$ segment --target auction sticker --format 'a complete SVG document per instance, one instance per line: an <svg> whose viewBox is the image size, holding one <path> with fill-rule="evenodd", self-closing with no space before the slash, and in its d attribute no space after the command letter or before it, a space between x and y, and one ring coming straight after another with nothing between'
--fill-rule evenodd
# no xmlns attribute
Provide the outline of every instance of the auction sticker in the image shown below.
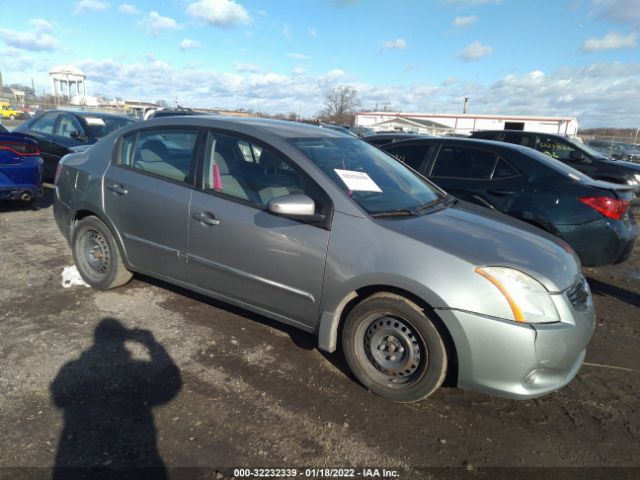
<svg viewBox="0 0 640 480"><path fill-rule="evenodd" d="M378 185L371 179L367 173L357 171L333 169L350 191L382 192Z"/></svg>

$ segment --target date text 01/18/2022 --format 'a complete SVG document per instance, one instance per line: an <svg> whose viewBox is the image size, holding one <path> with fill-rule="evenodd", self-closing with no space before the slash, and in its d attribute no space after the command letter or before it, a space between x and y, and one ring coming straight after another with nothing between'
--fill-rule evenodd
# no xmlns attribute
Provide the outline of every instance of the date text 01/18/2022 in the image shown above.
<svg viewBox="0 0 640 480"><path fill-rule="evenodd" d="M349 468L306 468L302 469L294 468L238 468L233 470L234 477L239 478L287 478L285 477L293 478L297 477L306 478L399 478L399 474L397 470L382 468L363 468L359 469Z"/></svg>

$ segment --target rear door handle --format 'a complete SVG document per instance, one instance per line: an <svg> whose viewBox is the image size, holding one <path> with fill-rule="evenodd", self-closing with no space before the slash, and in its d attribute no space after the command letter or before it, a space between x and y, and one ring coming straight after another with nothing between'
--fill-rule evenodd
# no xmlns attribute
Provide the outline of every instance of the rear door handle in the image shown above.
<svg viewBox="0 0 640 480"><path fill-rule="evenodd" d="M488 190L487 193L498 196L510 196L515 194L516 193L515 191L503 190Z"/></svg>
<svg viewBox="0 0 640 480"><path fill-rule="evenodd" d="M220 222L212 213L208 212L201 212L193 214L193 218L198 221L205 225L211 226L215 226L220 224Z"/></svg>
<svg viewBox="0 0 640 480"><path fill-rule="evenodd" d="M119 195L125 195L129 192L128 191L123 185L119 184L112 184L107 186L108 189L113 192Z"/></svg>

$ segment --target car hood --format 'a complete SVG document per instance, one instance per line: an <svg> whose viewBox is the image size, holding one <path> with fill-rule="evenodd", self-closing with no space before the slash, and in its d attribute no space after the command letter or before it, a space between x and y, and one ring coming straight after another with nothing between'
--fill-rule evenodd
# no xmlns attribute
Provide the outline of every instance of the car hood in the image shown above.
<svg viewBox="0 0 640 480"><path fill-rule="evenodd" d="M551 292L563 291L574 284L581 272L580 262L570 246L560 239L526 223L492 210L461 201L455 205L422 216L378 219L379 224L396 232L466 261L474 266L501 266L513 268L528 274L539 281Z"/></svg>

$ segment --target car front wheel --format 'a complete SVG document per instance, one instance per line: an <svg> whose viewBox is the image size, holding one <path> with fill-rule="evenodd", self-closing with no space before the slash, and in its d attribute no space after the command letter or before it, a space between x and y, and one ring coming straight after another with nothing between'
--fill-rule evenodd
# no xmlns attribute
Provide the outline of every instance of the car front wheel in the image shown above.
<svg viewBox="0 0 640 480"><path fill-rule="evenodd" d="M370 296L354 307L346 318L342 336L342 344L346 360L353 373L364 386L373 392L393 401L410 402L421 400L432 394L443 383L447 370L447 353L441 336L437 328L421 308L413 302L399 295L384 292Z"/></svg>
<svg viewBox="0 0 640 480"><path fill-rule="evenodd" d="M102 290L114 288L126 284L132 277L132 273L126 269L113 236L104 223L96 217L90 216L79 221L74 230L72 238L72 247L75 264L81 276L91 287Z"/></svg>

